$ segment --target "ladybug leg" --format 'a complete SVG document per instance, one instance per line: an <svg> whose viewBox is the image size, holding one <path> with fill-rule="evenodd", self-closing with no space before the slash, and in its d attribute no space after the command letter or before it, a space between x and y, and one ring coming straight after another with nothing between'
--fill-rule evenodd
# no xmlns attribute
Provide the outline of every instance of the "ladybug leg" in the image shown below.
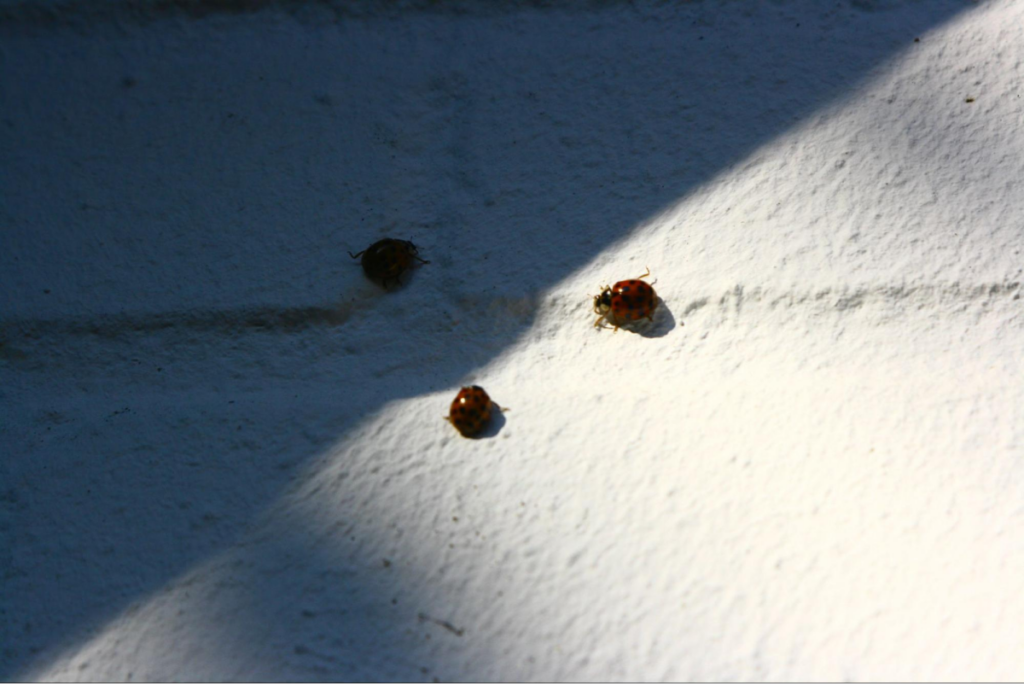
<svg viewBox="0 0 1024 684"><path fill-rule="evenodd" d="M431 262L423 259L417 255L411 255L421 263L426 264L430 264Z"/></svg>
<svg viewBox="0 0 1024 684"><path fill-rule="evenodd" d="M360 256L366 252L366 250L363 250L355 254L352 254L349 250L348 254L349 254L351 258L355 259L360 257Z"/></svg>
<svg viewBox="0 0 1024 684"><path fill-rule="evenodd" d="M645 274L641 275L636 278L637 280L642 279L650 275L649 267L644 267L648 270L646 270Z"/></svg>

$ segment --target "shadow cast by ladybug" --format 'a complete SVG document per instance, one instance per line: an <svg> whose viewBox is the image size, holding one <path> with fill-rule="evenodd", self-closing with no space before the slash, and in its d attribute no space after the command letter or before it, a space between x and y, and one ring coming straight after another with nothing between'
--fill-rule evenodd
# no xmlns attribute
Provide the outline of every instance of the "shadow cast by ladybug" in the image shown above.
<svg viewBox="0 0 1024 684"><path fill-rule="evenodd" d="M676 320L671 310L666 302L659 297L657 306L653 314L653 321L643 321L644 325L638 326L630 331L646 338L656 338L663 337L673 330L676 326ZM680 326L685 325L680 322Z"/></svg>

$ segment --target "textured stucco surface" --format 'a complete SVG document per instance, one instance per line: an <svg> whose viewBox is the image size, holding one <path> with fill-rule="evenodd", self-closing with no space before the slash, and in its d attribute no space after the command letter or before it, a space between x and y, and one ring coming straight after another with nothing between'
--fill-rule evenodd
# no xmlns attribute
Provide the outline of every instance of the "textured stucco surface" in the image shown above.
<svg viewBox="0 0 1024 684"><path fill-rule="evenodd" d="M189 5L0 3L0 387L1 675L7 679L81 680L368 679L1020 679L1024 674L1024 318L1022 314L1024 5L1018 2L788 2L765 3L508 5L499 12L446 2L353 10L344 2L278 2L261 11L194 12ZM649 266L662 302L653 326L615 333L592 329L591 298L604 283L638 275ZM413 240L430 261L390 293L367 281L348 255L387 234ZM508 411L485 439L463 440L441 418L461 384L480 383Z"/></svg>

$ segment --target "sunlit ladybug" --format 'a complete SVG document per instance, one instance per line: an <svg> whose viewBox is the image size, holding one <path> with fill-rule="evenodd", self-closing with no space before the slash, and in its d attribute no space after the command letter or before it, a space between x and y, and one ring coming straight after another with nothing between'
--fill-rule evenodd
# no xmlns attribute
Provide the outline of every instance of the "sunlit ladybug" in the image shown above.
<svg viewBox="0 0 1024 684"><path fill-rule="evenodd" d="M493 403L486 391L476 385L468 387L462 387L451 405L449 415L446 419L465 437L471 437L480 433L488 424L494 409L501 409Z"/></svg>
<svg viewBox="0 0 1024 684"><path fill-rule="evenodd" d="M635 279L620 281L610 287L606 286L600 294L594 297L594 312L600 315L594 327L606 327L601 323L607 319L617 331L620 325L644 318L653 321L653 313L658 303L658 298L652 286L641 279L650 275L649 268L646 273Z"/></svg>
<svg viewBox="0 0 1024 684"><path fill-rule="evenodd" d="M415 261L426 264L430 262L419 257L417 247L410 241L389 238L385 238L376 242L366 249L356 254L348 253L354 259L362 256L361 264L368 278L380 281L386 289L389 281L399 282L401 274L413 266Z"/></svg>

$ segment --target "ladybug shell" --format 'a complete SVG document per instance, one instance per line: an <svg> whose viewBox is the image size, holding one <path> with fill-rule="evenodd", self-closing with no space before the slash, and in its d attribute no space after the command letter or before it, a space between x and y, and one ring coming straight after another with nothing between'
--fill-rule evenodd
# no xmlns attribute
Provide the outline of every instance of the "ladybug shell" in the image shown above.
<svg viewBox="0 0 1024 684"><path fill-rule="evenodd" d="M488 394L480 387L475 385L470 387L463 387L453 401L450 408L449 419L452 424L463 436L468 437L474 436L481 432L491 419L492 402Z"/></svg>
<svg viewBox="0 0 1024 684"><path fill-rule="evenodd" d="M363 252L361 263L365 273L368 277L385 282L392 279L397 280L401 274L410 268L418 251L413 242L389 238L385 238L373 244Z"/></svg>
<svg viewBox="0 0 1024 684"><path fill-rule="evenodd" d="M610 312L616 321L633 321L643 318L650 318L657 305L657 300L653 286L642 280L632 279L616 282L612 289Z"/></svg>

